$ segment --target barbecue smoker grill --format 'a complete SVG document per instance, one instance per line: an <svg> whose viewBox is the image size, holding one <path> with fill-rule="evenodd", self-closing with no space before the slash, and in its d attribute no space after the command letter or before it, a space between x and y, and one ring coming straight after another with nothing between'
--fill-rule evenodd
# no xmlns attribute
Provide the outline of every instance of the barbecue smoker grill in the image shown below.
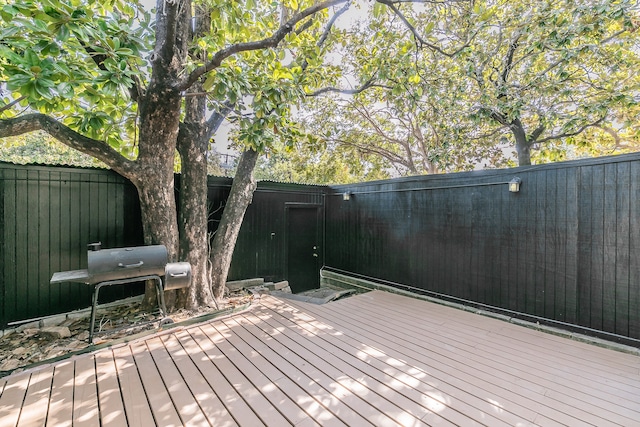
<svg viewBox="0 0 640 427"><path fill-rule="evenodd" d="M166 247L162 245L157 245L123 248L101 249L101 243L93 243L88 245L87 261L87 269L53 273L50 284L66 282L84 283L93 286L89 343L93 343L96 309L98 301L99 290L104 286L132 283L147 280L153 280L156 285L156 292L161 318L160 325L174 322L168 317L164 299L164 291L189 287L191 280L191 265L186 262L167 263L168 258ZM164 281L160 277L164 275Z"/></svg>

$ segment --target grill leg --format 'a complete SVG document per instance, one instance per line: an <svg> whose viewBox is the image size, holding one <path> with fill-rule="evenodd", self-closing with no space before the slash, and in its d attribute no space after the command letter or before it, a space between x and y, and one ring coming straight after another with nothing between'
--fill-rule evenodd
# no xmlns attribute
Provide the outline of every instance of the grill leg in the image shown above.
<svg viewBox="0 0 640 427"><path fill-rule="evenodd" d="M162 317L166 317L167 315L167 311L165 303L163 286L162 284L162 280L159 276L156 279L156 291L159 309L160 313Z"/></svg>
<svg viewBox="0 0 640 427"><path fill-rule="evenodd" d="M94 286L92 294L92 306L90 323L89 336L88 340L89 344L93 344L93 339L95 323L95 319L97 307L99 290L103 283L99 283Z"/></svg>
<svg viewBox="0 0 640 427"><path fill-rule="evenodd" d="M92 297L92 305L89 335L89 344L93 344L93 340L95 324L95 318L97 309L99 289L104 286L129 283L133 281L150 280L154 280L156 283L156 292L160 314L163 318L167 316L167 311L165 303L162 279L156 275L149 276L146 276L101 282L94 285Z"/></svg>

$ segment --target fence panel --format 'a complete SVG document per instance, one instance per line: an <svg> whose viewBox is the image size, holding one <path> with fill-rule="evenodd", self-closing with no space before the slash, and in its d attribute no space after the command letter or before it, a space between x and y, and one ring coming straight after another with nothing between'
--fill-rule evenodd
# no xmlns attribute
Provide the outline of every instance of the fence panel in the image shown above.
<svg viewBox="0 0 640 427"><path fill-rule="evenodd" d="M640 340L640 207L640 154L500 170L407 178L363 184L335 186L328 197L326 238L328 249L326 267L383 281L523 314L533 318L547 319L604 332L603 336L624 337ZM520 193L509 193L507 184L515 175L522 179ZM344 201L340 195L345 192L351 193L350 201ZM372 258L372 247L385 256Z"/></svg>
<svg viewBox="0 0 640 427"><path fill-rule="evenodd" d="M136 246L143 244L140 209L135 187L128 181L112 171L61 167L27 166L0 163L0 328L6 327L8 323L72 310L88 306L90 302L90 288L85 285L73 283L48 285L53 272L86 268L86 244L100 240L105 248L113 247ZM326 189L322 187L263 182L259 185L240 232L229 275L230 280L254 277L263 277L268 280L285 280L286 263L285 254L285 208L288 203L323 205ZM216 230L231 184L231 179L209 177L208 189L210 220L210 233ZM101 303L142 293L142 285L105 287L100 293Z"/></svg>
<svg viewBox="0 0 640 427"><path fill-rule="evenodd" d="M0 228L0 259L2 263L0 270L0 327L5 327L9 322L38 317L88 306L90 301L90 289L85 285L71 283L48 285L53 272L86 268L86 244L100 240L105 247L138 245L141 241L140 215L135 188L128 182L113 172L98 170L0 164L0 204L2 213ZM106 287L100 298L106 301L129 296L140 292L142 287Z"/></svg>

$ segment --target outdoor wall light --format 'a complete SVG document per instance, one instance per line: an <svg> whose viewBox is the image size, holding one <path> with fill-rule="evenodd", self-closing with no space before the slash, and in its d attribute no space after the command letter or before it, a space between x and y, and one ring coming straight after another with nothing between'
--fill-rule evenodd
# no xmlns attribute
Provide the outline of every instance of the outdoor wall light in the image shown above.
<svg viewBox="0 0 640 427"><path fill-rule="evenodd" d="M509 191L515 193L519 192L520 190L520 186L522 182L521 178L517 177L514 177L509 183Z"/></svg>
<svg viewBox="0 0 640 427"><path fill-rule="evenodd" d="M349 201L351 197L351 193L347 192L344 192L342 196L344 202L345 201Z"/></svg>

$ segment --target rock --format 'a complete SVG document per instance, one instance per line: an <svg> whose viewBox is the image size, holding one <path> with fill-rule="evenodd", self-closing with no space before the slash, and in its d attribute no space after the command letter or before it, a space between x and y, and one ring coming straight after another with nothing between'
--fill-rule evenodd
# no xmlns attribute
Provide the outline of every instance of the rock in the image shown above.
<svg viewBox="0 0 640 427"><path fill-rule="evenodd" d="M66 319L66 315L58 315L56 316L51 316L40 320L40 327L44 327L57 326L61 325Z"/></svg>
<svg viewBox="0 0 640 427"><path fill-rule="evenodd" d="M274 290L282 290L289 287L289 282L285 280L280 282L274 283Z"/></svg>
<svg viewBox="0 0 640 427"><path fill-rule="evenodd" d="M21 346L16 348L12 351L12 355L18 357L23 355L26 351L27 350L23 347Z"/></svg>
<svg viewBox="0 0 640 427"><path fill-rule="evenodd" d="M265 282L263 286L265 288L269 290L275 290L274 283L272 282Z"/></svg>
<svg viewBox="0 0 640 427"><path fill-rule="evenodd" d="M85 341L88 340L89 336L89 332L87 331L85 331L77 335L76 339L81 341Z"/></svg>
<svg viewBox="0 0 640 427"><path fill-rule="evenodd" d="M29 329L25 329L21 332L23 333L25 337L30 337L34 336L38 334L40 330L36 328L27 328Z"/></svg>
<svg viewBox="0 0 640 427"><path fill-rule="evenodd" d="M19 332L20 332L24 331L26 329L36 329L40 327L40 325L39 321L34 321L20 325L18 328L15 329Z"/></svg>
<svg viewBox="0 0 640 427"><path fill-rule="evenodd" d="M58 326L54 326L50 327L41 328L39 332L42 336L50 337L54 339L58 339L70 337L71 333L68 327Z"/></svg>
<svg viewBox="0 0 640 427"><path fill-rule="evenodd" d="M261 286L264 282L264 278L255 278L253 279L249 279L233 281L226 282L226 288L231 292L235 292L245 288L248 288L257 286Z"/></svg>

